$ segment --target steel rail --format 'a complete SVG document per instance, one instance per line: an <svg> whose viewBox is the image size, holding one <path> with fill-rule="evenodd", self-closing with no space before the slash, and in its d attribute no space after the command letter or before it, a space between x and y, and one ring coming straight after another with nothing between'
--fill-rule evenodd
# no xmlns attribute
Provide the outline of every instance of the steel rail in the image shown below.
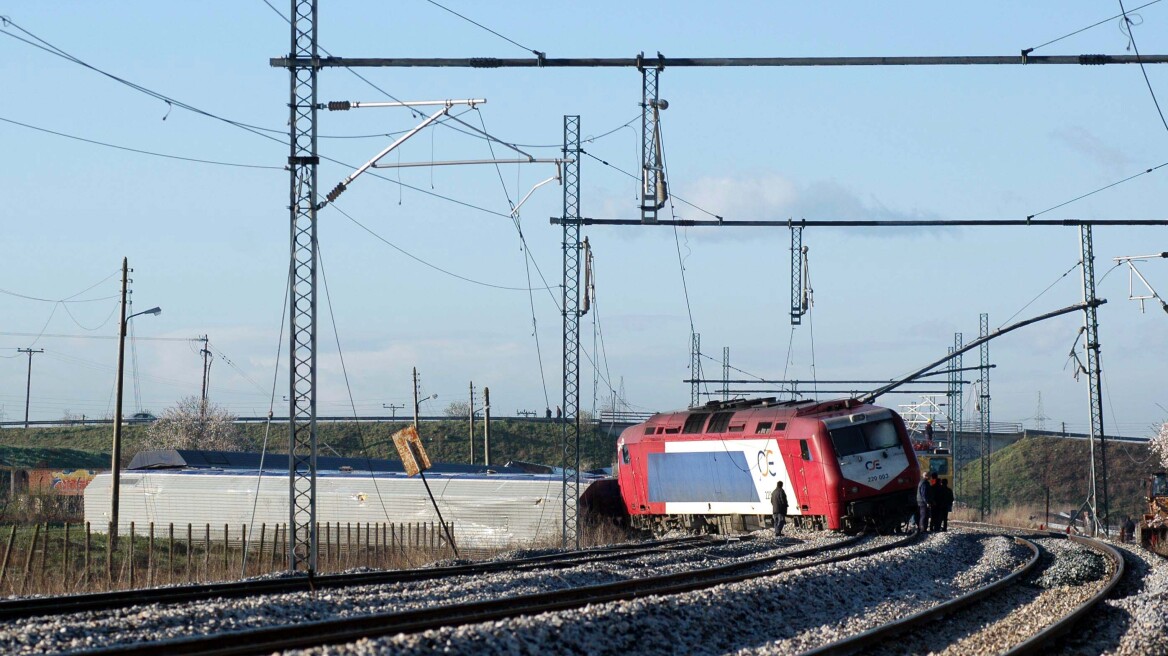
<svg viewBox="0 0 1168 656"><path fill-rule="evenodd" d="M1014 537L1015 542L1030 549L1032 554L1029 560L1021 567L1003 578L955 598L905 617L869 630L817 648L803 652L800 656L834 656L853 653L862 649L876 645L892 637L923 624L933 622L957 610L970 605L1008 586L1016 583L1036 566L1042 553L1040 547L1034 543L1019 537Z"/></svg>
<svg viewBox="0 0 1168 656"><path fill-rule="evenodd" d="M922 537L915 532L902 540L806 563L768 568L762 571L742 572L761 565L841 548L860 540L863 536L826 545L704 569L501 599L442 606L402 612L376 614L151 643L122 645L85 653L89 656L123 655L128 656L238 656L246 654L267 654L277 651L351 642L361 639L424 631L582 607L588 605L641 598L652 595L673 595L871 555L916 542Z"/></svg>
<svg viewBox="0 0 1168 656"><path fill-rule="evenodd" d="M491 562L428 568L326 575L310 578L302 576L246 581L238 581L148 589L137 589L79 595L8 599L0 602L0 621L42 616L57 616L81 612L106 611L148 604L171 604L201 601L214 598L237 598L270 594L282 594L367 585L389 584L475 575L509 570L514 571L571 567L582 563L617 560L666 551L695 548L718 543L706 537L686 537L640 543L628 546L607 547Z"/></svg>
<svg viewBox="0 0 1168 656"><path fill-rule="evenodd" d="M1005 656L1018 656L1037 653L1050 646L1052 641L1068 632L1078 620L1091 611L1108 596L1123 577L1125 572L1124 558L1114 547L1097 540L1080 536L1051 533L1052 537L1062 537L1100 552L1113 562L1114 569L1111 577L1099 591L1057 622L1047 627L1020 644L1005 652Z"/></svg>

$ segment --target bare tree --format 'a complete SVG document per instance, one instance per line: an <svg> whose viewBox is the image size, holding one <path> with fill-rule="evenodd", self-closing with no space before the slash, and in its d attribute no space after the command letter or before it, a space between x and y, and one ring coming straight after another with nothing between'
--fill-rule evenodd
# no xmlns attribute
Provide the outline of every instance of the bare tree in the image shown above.
<svg viewBox="0 0 1168 656"><path fill-rule="evenodd" d="M457 418L465 418L469 416L469 402L463 401L455 401L448 404L444 410L444 414L448 417Z"/></svg>
<svg viewBox="0 0 1168 656"><path fill-rule="evenodd" d="M1159 457L1162 466L1168 467L1168 423L1164 423L1160 427L1157 435L1153 436L1150 442L1150 446L1153 452Z"/></svg>
<svg viewBox="0 0 1168 656"><path fill-rule="evenodd" d="M148 426L148 435L153 448L193 449L231 451L243 451L247 448L242 432L234 422L236 418L224 408L191 395L182 399L174 406L165 410L160 417Z"/></svg>

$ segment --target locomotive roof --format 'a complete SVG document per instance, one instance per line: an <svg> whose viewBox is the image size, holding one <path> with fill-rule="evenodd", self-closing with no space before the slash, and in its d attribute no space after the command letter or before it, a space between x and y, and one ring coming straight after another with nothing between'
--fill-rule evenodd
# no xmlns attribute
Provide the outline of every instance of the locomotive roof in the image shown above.
<svg viewBox="0 0 1168 656"><path fill-rule="evenodd" d="M666 418L697 413L708 413L747 410L770 409L776 410L776 415L798 417L812 415L821 415L856 409L868 405L855 398L845 398L826 401L804 400L780 401L773 396L753 399L736 399L728 401L712 401L700 406L696 406L681 410L659 413L650 418L646 423Z"/></svg>

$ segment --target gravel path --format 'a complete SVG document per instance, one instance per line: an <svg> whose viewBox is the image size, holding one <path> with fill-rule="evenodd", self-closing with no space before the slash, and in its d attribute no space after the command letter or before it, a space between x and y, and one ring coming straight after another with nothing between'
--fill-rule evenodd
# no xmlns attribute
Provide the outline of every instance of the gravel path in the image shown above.
<svg viewBox="0 0 1168 656"><path fill-rule="evenodd" d="M835 563L661 599L652 597L530 617L387 638L295 653L302 654L426 654L435 652L472 654L727 654L788 654L815 647L942 601L1004 575L1022 563L1029 552L1005 538L952 532L931 535L917 545L847 562Z"/></svg>

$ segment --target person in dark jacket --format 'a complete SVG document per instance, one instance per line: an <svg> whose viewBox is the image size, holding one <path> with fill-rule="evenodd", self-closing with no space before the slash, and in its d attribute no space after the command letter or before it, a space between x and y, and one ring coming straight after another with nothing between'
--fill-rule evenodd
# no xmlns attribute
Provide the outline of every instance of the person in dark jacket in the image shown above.
<svg viewBox="0 0 1168 656"><path fill-rule="evenodd" d="M925 473L917 487L918 523L918 528L919 532L927 532L929 528L930 512L930 508L934 502L934 495L932 487L930 484L930 477L936 475Z"/></svg>
<svg viewBox="0 0 1168 656"><path fill-rule="evenodd" d="M948 516L952 509L954 498L953 492L948 485L948 479L940 479L939 485L934 488L936 498L935 510L937 514L933 522L933 531L947 531L947 526Z"/></svg>
<svg viewBox="0 0 1168 656"><path fill-rule="evenodd" d="M776 487L771 496L774 527L774 533L776 538L780 536L785 524L785 518L788 507L788 500L784 490L782 481L778 481Z"/></svg>

